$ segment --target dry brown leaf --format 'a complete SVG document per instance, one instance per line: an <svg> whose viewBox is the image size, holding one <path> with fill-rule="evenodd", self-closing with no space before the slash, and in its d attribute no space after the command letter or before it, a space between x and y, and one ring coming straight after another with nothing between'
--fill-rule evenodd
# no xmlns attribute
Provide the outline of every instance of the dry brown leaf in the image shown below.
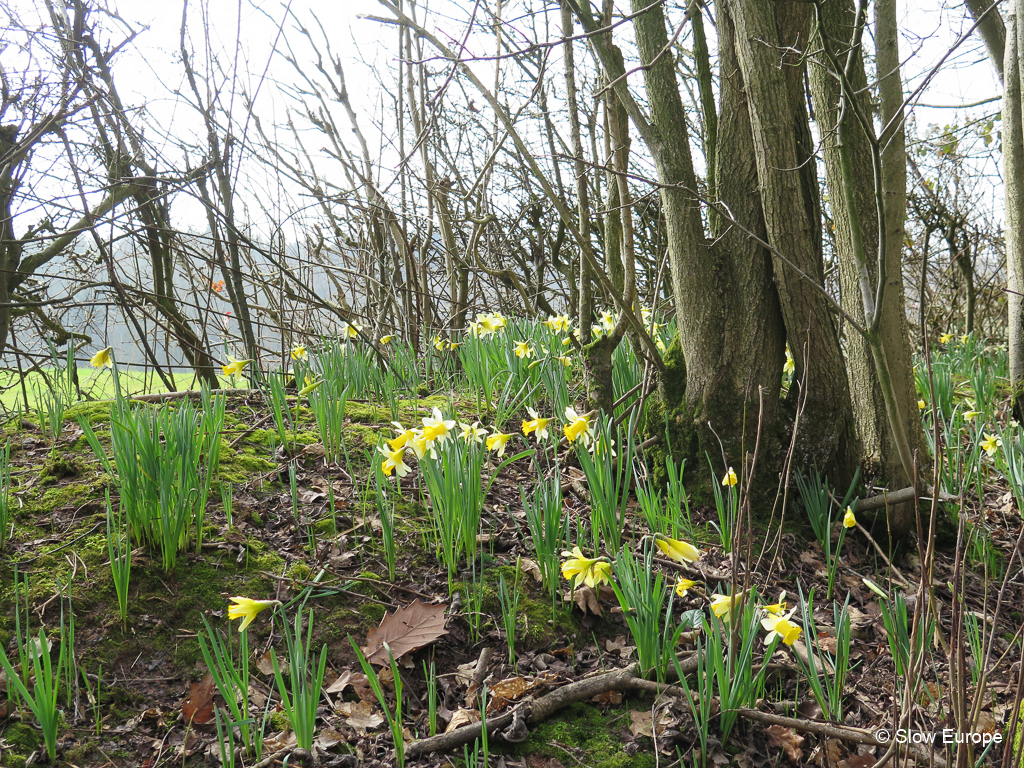
<svg viewBox="0 0 1024 768"><path fill-rule="evenodd" d="M182 713L186 722L197 724L204 724L212 722L214 718L214 706L212 700L214 693L214 683L212 675L208 672L201 682L191 684L189 697L182 706Z"/></svg>
<svg viewBox="0 0 1024 768"><path fill-rule="evenodd" d="M348 682L356 693L360 700L370 702L376 701L376 695L369 683L369 678L363 673L352 673Z"/></svg>
<svg viewBox="0 0 1024 768"><path fill-rule="evenodd" d="M834 656L835 656L837 649L837 638L830 636L819 636L817 642L819 649L823 650Z"/></svg>
<svg viewBox="0 0 1024 768"><path fill-rule="evenodd" d="M372 703L365 701L357 702L341 702L336 707L336 711L346 718L345 724L356 730L359 735L364 735L368 729L375 729L384 723L384 717L380 714L375 712Z"/></svg>
<svg viewBox="0 0 1024 768"><path fill-rule="evenodd" d="M605 691L593 697L592 701L599 704L609 704L616 705L621 703L623 696L621 691Z"/></svg>
<svg viewBox="0 0 1024 768"><path fill-rule="evenodd" d="M584 614L591 613L599 617L603 617L603 612L593 589L587 586L583 586L575 590L572 594L572 599Z"/></svg>
<svg viewBox="0 0 1024 768"><path fill-rule="evenodd" d="M538 685L537 681L531 681L521 677L505 678L489 687L490 694L494 696L500 696L509 699L514 699Z"/></svg>
<svg viewBox="0 0 1024 768"><path fill-rule="evenodd" d="M630 730L634 737L641 736L646 736L653 739L653 716L650 710L637 711L630 711Z"/></svg>
<svg viewBox="0 0 1024 768"><path fill-rule="evenodd" d="M417 600L411 604L396 611L392 614L386 614L378 627L368 633L366 645L361 649L369 662L381 666L389 664L388 646L394 658L398 659L408 653L428 645L447 633L445 612L446 608L445 604L429 605Z"/></svg>
<svg viewBox="0 0 1024 768"><path fill-rule="evenodd" d="M771 744L778 747L782 747L788 759L795 764L799 764L803 756L800 746L804 742L804 737L796 733L793 728L780 725L770 725L766 729Z"/></svg>
<svg viewBox="0 0 1024 768"><path fill-rule="evenodd" d="M489 695L487 710L487 715L491 716L501 711L525 693L541 684L539 679L530 680L520 677L504 679L488 687Z"/></svg>
<svg viewBox="0 0 1024 768"><path fill-rule="evenodd" d="M625 635L620 635L613 639L606 640L606 649L609 653L618 652L623 659L629 659L636 650L636 646L629 644L628 640Z"/></svg>
<svg viewBox="0 0 1024 768"><path fill-rule="evenodd" d="M274 673L271 652L270 650L258 657L254 662L261 673L269 675Z"/></svg>
<svg viewBox="0 0 1024 768"><path fill-rule="evenodd" d="M473 684L476 667L476 661L471 661L457 666L454 674L456 683L467 687Z"/></svg>
<svg viewBox="0 0 1024 768"><path fill-rule="evenodd" d="M474 709L460 708L453 715L451 720L445 730L446 733L456 730L459 727L480 721L480 715L478 710Z"/></svg>
<svg viewBox="0 0 1024 768"><path fill-rule="evenodd" d="M349 670L344 670L325 690L326 693L340 693L349 685L352 678L352 672Z"/></svg>
<svg viewBox="0 0 1024 768"><path fill-rule="evenodd" d="M531 559L525 558L519 558L519 567L524 573L532 577L537 583L541 583L543 579L541 570L537 562Z"/></svg>
<svg viewBox="0 0 1024 768"><path fill-rule="evenodd" d="M325 751L346 741L345 736L335 729L331 727L327 727L317 732L316 745Z"/></svg>
<svg viewBox="0 0 1024 768"><path fill-rule="evenodd" d="M997 732L998 726L995 720L989 712L981 711L974 728L974 732L984 734L993 734Z"/></svg>
<svg viewBox="0 0 1024 768"><path fill-rule="evenodd" d="M273 734L265 738L263 744L265 752L276 752L294 749L297 745L297 740L293 730L289 730Z"/></svg>

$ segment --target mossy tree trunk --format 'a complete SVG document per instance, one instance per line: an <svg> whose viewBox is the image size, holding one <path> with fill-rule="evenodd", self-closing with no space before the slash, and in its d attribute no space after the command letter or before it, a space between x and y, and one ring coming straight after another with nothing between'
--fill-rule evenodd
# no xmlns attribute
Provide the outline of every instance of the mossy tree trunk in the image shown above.
<svg viewBox="0 0 1024 768"><path fill-rule="evenodd" d="M765 404L761 422L772 435L779 415L778 399L784 358L783 324L770 259L765 249L737 229L712 232L713 241L705 237L687 131L687 120L672 59L659 54L669 44L663 11L659 6L635 18L634 24L651 112L650 123L641 132L656 162L665 217L679 336L666 357L667 370L662 382L662 400L672 450L703 464L709 454L717 466L721 452L719 438L725 443L725 461L742 467L745 453L753 448L760 401ZM764 226L746 95L732 47L728 16L720 16L719 30L722 59L721 115L718 122L717 143L716 194L737 216L743 217L754 230L763 234ZM634 13L650 5L642 0L633 0Z"/></svg>

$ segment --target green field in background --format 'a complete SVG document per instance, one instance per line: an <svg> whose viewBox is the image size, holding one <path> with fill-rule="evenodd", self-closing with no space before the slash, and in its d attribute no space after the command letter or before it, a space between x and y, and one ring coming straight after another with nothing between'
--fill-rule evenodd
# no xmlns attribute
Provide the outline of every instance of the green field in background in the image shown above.
<svg viewBox="0 0 1024 768"><path fill-rule="evenodd" d="M10 369L0 369L0 405L5 410L25 409L25 395L26 391L30 408L34 410L37 392L45 393L50 385L58 386L54 378L66 376L64 371L53 368L42 368L43 373L33 372L26 376L23 388L19 382L19 371ZM79 383L84 399L102 400L114 398L113 372L106 368L78 368ZM134 395L169 391L160 378L151 372L121 369L119 375L122 389L126 394ZM174 375L173 380L179 390L198 389L198 383L194 374L182 372ZM238 377L234 386L246 386L248 382L245 378ZM220 377L223 387L232 387L231 379Z"/></svg>

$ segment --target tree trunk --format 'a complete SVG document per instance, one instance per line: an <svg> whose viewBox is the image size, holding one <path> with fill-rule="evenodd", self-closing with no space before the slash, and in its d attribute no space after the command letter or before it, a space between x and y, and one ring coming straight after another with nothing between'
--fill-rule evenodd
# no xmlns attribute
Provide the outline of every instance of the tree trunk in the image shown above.
<svg viewBox="0 0 1024 768"><path fill-rule="evenodd" d="M1003 129L1003 164L1004 170L1006 222L1005 226L1007 263L1009 358L1013 412L1019 422L1024 422L1024 295L1024 185L1024 110L1022 110L1021 67L1019 60L1020 42L1024 34L1024 29L1018 29L1024 16L1024 0L1015 0L1006 20L1006 40L1004 66Z"/></svg>
<svg viewBox="0 0 1024 768"><path fill-rule="evenodd" d="M841 485L851 476L853 427L849 388L838 333L822 288L823 268L814 197L801 173L800 144L809 134L802 125L802 90L792 90L800 85L796 57L784 56L785 72L779 65L780 52L797 39L806 39L810 21L805 9L794 4L730 0L727 4L734 21L736 51L750 107L753 140L768 243L774 248L773 269L789 345L797 366L796 375L806 382L802 394L806 403L797 444L799 464L818 467ZM778 253L805 274L799 275Z"/></svg>
<svg viewBox="0 0 1024 768"><path fill-rule="evenodd" d="M881 160L881 178L885 207L885 286L878 333L888 361L900 421L911 438L911 450L924 457L920 420L916 403L911 353L906 323L902 270L903 224L906 206L906 161L901 109L902 87L899 75L894 6L884 0L878 5L876 42L882 124L891 124ZM891 425L870 346L864 336L849 326L845 328L845 344L859 451L866 476L877 478L893 487L905 487L913 480L903 465ZM840 86L834 74L819 66L810 67L811 94L823 144L827 185L834 215L835 233L843 308L854 318L864 317L859 271L854 256L854 224L846 214L848 201L839 149L839 120ZM879 230L870 145L867 137L849 108L844 116L850 123L842 134L858 171L852 185L870 284L877 285ZM847 50L852 36L854 15L852 2L822 5L823 30L833 50ZM889 510L889 528L898 539L912 529L914 510L910 504ZM853 89L861 95L860 109L870 116L863 60L858 56L849 75ZM820 39L816 35L811 44L816 48Z"/></svg>

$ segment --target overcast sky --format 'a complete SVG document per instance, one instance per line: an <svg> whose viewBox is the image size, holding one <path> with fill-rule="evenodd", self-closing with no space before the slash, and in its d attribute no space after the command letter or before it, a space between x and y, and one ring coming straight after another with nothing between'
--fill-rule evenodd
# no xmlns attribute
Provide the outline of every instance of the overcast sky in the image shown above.
<svg viewBox="0 0 1024 768"><path fill-rule="evenodd" d="M150 111L170 133L182 136L182 131L197 130L196 116L175 102L172 91L186 88L178 53L183 0L146 1L110 0L134 29L142 29L134 48L119 55L116 74L124 95L133 94L138 103L147 102ZM390 15L376 0L293 0L289 7L298 19L313 28L315 12L345 64L352 100L366 126L380 123L391 98L377 89L372 69L385 67L394 57L395 28L359 18L360 14ZM244 70L250 73L250 90L260 74L267 70L271 83L260 88L258 112L273 119L284 118L284 102L274 94L273 78L295 79L287 64L271 55L274 45L281 45L276 27L285 17L285 3L248 0L209 0L213 46L234 52L236 35L240 34ZM972 27L960 3L953 8L928 0L900 2L904 86L908 92L915 88L961 34ZM1000 88L981 42L972 38L944 63L941 73L920 97L920 104L944 106L978 102L999 95ZM459 36L474 2L470 0L434 0L427 5L435 12L427 24L442 33L442 39ZM920 130L930 123L944 124L966 119L964 110L919 108L915 118ZM202 2L189 2L190 29L199 31ZM997 101L978 108L972 114L998 111ZM191 42L199 60L203 43L197 34ZM163 82L163 88L154 88L154 79ZM288 20L286 27L293 29L296 22ZM295 43L300 37L292 33L289 38ZM298 50L300 57L310 52Z"/></svg>

